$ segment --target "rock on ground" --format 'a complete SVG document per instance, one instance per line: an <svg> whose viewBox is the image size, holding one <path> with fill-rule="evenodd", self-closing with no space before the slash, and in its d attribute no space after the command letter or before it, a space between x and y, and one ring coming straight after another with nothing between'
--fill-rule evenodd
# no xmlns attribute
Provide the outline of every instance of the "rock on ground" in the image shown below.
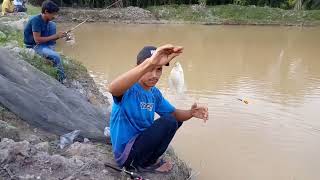
<svg viewBox="0 0 320 180"><path fill-rule="evenodd" d="M77 142L73 144L65 150L60 152L50 153L48 142L43 142L33 145L27 141L16 142L11 139L3 138L0 143L0 178L9 179L41 179L45 180L68 179L70 180L75 179L88 179L101 180L126 179L127 177L118 172L104 166L104 163L108 163L115 164L113 160L113 156L111 152L111 146L102 144L82 143ZM171 154L171 155L167 157L176 162L176 163L172 172L166 175L160 174L140 174L145 178L161 180L166 180L170 179L175 180L183 180L188 178L189 174L189 170L181 161L177 161L176 155Z"/></svg>
<svg viewBox="0 0 320 180"><path fill-rule="evenodd" d="M0 49L0 87L0 103L2 104L30 124L56 134L60 136L76 129L81 130L80 137L85 137L91 140L105 142L105 137L103 134L104 127L107 125L108 121L106 114L100 109L95 107L89 102L83 99L81 96L32 66L28 63L22 60L10 55L10 52L4 49Z"/></svg>

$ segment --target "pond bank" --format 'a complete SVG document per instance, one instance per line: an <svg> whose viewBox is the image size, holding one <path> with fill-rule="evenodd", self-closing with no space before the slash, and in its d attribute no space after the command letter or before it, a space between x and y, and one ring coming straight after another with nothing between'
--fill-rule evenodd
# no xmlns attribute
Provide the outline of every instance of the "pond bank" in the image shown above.
<svg viewBox="0 0 320 180"><path fill-rule="evenodd" d="M192 24L215 25L273 25L296 26L313 26L320 25L320 10L305 11L285 10L276 8L249 6L228 5L214 6L186 5L172 5L170 6L154 6L144 9L136 7L117 8L105 9L84 9L62 8L60 12L59 12L61 16L56 20L59 22L80 22L88 18L89 18L88 22L124 23L143 24Z"/></svg>
<svg viewBox="0 0 320 180"><path fill-rule="evenodd" d="M58 148L59 140L59 136L53 133L48 132L34 125L28 123L17 115L20 113L14 113L0 102L0 179L94 179L118 179L125 178L121 174L104 167L105 162L114 163L111 145L107 143L100 143L86 140L74 143L63 149ZM32 50L23 48L22 39L22 33L15 24L24 23L26 17L19 19L7 17L6 19L1 19L0 24L0 58L9 57L12 63L23 64L21 61L26 61L34 67L43 72L41 76L45 76L51 83L56 77L56 71L50 64L46 63L46 60L35 54ZM64 64L68 80L65 86L73 91L76 97L85 101L107 113L110 105L108 98L102 95L86 68L77 61L64 57ZM165 154L165 157L175 162L175 166L172 172L166 175L154 174L143 174L143 176L152 179L161 179L165 180L172 179L187 179L191 173L191 169L182 161L176 155L171 147ZM0 76L9 81L9 75L0 73ZM6 99L6 94L0 94L2 99ZM37 71L32 69L28 70L22 69L28 72ZM48 88L48 94L50 94L50 88ZM29 78L22 76L26 79Z"/></svg>

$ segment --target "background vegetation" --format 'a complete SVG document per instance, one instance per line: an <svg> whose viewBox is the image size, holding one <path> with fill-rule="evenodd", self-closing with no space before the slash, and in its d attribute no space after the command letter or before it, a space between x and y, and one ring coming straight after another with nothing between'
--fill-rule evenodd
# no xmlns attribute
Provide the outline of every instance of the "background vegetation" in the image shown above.
<svg viewBox="0 0 320 180"><path fill-rule="evenodd" d="M188 5L192 4L213 5L223 5L230 4L241 5L245 6L252 5L263 7L265 6L278 8L285 9L303 9L305 10L320 9L320 0L52 0L61 6L65 6L70 7L70 6L77 7L100 8L104 8L116 2L116 6L137 6L142 7L164 5L178 5L183 4ZM29 3L39 6L45 0L29 0ZM0 0L1 4L2 0Z"/></svg>

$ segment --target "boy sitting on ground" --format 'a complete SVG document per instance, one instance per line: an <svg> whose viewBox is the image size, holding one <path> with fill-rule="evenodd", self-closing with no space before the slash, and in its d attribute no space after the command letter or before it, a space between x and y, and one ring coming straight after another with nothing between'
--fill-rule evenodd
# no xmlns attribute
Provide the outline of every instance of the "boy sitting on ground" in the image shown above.
<svg viewBox="0 0 320 180"><path fill-rule="evenodd" d="M139 171L157 172L164 173L169 172L173 166L172 162L160 158L167 148L179 127L186 121L194 117L202 119L205 121L208 120L208 107L200 107L195 104L188 110L175 109L162 95L159 89L155 87L162 74L162 69L164 65L168 65L171 60L182 53L183 48L170 45L166 45L158 48L151 46L144 47L137 56L137 66L115 79L109 86L109 90L113 97L114 102L110 118L110 124L111 138L114 156L118 165L127 169L135 169ZM160 118L154 121L154 117L155 113L159 114Z"/></svg>
<svg viewBox="0 0 320 180"><path fill-rule="evenodd" d="M45 0L42 5L42 10L41 14L31 17L25 27L24 32L24 41L26 48L33 48L36 53L46 58L51 61L58 71L58 80L63 83L66 77L64 73L63 63L59 54L55 50L56 40L66 36L65 32L56 33L56 24L52 21L55 17L59 11L59 7L53 2L49 0Z"/></svg>

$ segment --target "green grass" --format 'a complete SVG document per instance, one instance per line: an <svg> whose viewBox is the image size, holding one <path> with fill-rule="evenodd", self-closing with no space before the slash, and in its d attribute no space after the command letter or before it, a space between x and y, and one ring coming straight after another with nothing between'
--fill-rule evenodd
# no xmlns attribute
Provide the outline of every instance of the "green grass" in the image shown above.
<svg viewBox="0 0 320 180"><path fill-rule="evenodd" d="M37 55L33 57L35 58L30 58L26 53L22 52L20 54L23 58L26 61L33 66L39 70L52 77L56 79L57 79L57 70L50 64L48 62L47 64L45 59Z"/></svg>
<svg viewBox="0 0 320 180"><path fill-rule="evenodd" d="M228 24L283 24L298 25L302 23L315 24L320 24L320 10L305 11L285 10L279 8L261 7L251 6L229 5L210 6L204 7L197 6L179 5L170 5L168 6L156 6L148 7L147 9L154 13L158 18L163 19L175 21L186 21L207 23Z"/></svg>
<svg viewBox="0 0 320 180"><path fill-rule="evenodd" d="M28 62L35 67L41 71L45 73L54 78L57 78L57 70L51 66L52 65L46 63L46 62L43 58L39 56L35 56L32 58L26 53L22 51L20 54L24 60ZM18 42L18 47L22 48L24 47L23 38L23 33L20 31L13 28L12 27L1 24L0 25L0 31L4 33L6 36L6 38L4 39L0 39L0 46L3 46L7 44L7 43L11 43L15 41Z"/></svg>
<svg viewBox="0 0 320 180"><path fill-rule="evenodd" d="M20 54L22 58L23 59L41 71L50 76L56 79L57 79L57 70L45 59L37 55L32 58L26 52L22 51ZM5 34L6 38L0 38L0 47L4 46L8 43L12 43L14 41L18 42L18 47L22 48L24 47L23 40L23 33L20 31L12 28L12 27L0 23L0 31ZM61 57L64 63L65 74L67 75L68 79L78 79L82 74L87 73L87 70L81 63L62 55Z"/></svg>
<svg viewBox="0 0 320 180"><path fill-rule="evenodd" d="M17 41L19 47L23 47L23 36L22 32L16 30L6 25L0 24L0 31L6 35L6 38L1 38L0 41L0 46L2 46L8 42L13 41Z"/></svg>
<svg viewBox="0 0 320 180"><path fill-rule="evenodd" d="M41 13L41 7L31 6L33 5L28 4L26 5L27 9L27 14L30 15L35 15Z"/></svg>
<svg viewBox="0 0 320 180"><path fill-rule="evenodd" d="M62 55L61 57L64 63L64 67L65 73L68 79L80 79L78 78L84 75L82 74L86 74L88 73L86 68L82 63L72 59L66 56Z"/></svg>

